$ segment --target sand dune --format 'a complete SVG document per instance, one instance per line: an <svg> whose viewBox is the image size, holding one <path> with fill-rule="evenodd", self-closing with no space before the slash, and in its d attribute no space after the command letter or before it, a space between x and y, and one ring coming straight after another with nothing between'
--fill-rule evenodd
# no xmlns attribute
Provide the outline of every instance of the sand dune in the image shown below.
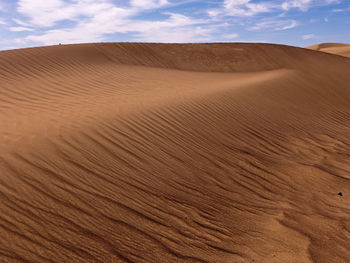
<svg viewBox="0 0 350 263"><path fill-rule="evenodd" d="M344 57L293 47L264 44L112 44L62 45L0 52L0 262L264 262L350 262L350 60Z"/></svg>
<svg viewBox="0 0 350 263"><path fill-rule="evenodd" d="M321 43L323 44L319 44L307 47L307 48L311 49L325 52L329 53L343 56L348 57L350 57L350 44L332 43Z"/></svg>

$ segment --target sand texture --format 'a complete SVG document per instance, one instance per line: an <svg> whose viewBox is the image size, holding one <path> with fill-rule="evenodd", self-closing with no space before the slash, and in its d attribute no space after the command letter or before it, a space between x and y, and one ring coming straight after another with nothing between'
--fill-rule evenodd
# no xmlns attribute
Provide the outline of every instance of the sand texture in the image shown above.
<svg viewBox="0 0 350 263"><path fill-rule="evenodd" d="M323 44L319 44L307 47L309 49L311 49L325 52L329 53L343 56L348 57L350 57L350 44L332 43L321 43Z"/></svg>
<svg viewBox="0 0 350 263"><path fill-rule="evenodd" d="M62 45L0 52L0 262L171 262L255 263L350 262L350 59L313 50L268 44L109 44Z"/></svg>

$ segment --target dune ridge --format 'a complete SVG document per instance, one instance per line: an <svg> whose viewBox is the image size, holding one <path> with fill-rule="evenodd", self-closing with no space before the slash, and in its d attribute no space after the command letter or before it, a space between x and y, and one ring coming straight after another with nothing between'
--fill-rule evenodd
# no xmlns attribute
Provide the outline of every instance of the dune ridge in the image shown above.
<svg viewBox="0 0 350 263"><path fill-rule="evenodd" d="M62 45L0 52L0 223L0 262L302 262L349 262L350 258L350 180L350 122L349 59L311 50L270 44L165 44L110 43L102 44Z"/></svg>
<svg viewBox="0 0 350 263"><path fill-rule="evenodd" d="M322 44L317 44L312 46L306 47L309 49L318 50L316 51L321 51L329 53L343 56L348 57L350 57L350 44L334 43L320 43Z"/></svg>

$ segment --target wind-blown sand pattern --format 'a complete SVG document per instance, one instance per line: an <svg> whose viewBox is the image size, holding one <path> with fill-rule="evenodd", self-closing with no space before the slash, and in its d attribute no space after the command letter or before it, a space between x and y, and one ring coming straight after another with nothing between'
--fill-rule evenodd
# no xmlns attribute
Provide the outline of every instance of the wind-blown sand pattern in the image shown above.
<svg viewBox="0 0 350 263"><path fill-rule="evenodd" d="M321 43L323 44L319 44L307 47L310 49L321 51L329 53L343 56L348 57L350 57L350 44L332 43Z"/></svg>
<svg viewBox="0 0 350 263"><path fill-rule="evenodd" d="M350 262L350 59L307 49L265 44L110 44L65 45L0 52L0 262L269 262Z"/></svg>

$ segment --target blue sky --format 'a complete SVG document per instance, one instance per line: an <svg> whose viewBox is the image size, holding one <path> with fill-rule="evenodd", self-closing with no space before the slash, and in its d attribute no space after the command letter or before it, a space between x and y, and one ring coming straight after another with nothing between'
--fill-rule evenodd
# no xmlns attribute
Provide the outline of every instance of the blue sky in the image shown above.
<svg viewBox="0 0 350 263"><path fill-rule="evenodd" d="M335 42L350 43L350 0L214 0L208 1L186 0L40 0L0 0L0 49L7 49L67 43L136 41L143 42L264 42L303 46L324 42Z"/></svg>

